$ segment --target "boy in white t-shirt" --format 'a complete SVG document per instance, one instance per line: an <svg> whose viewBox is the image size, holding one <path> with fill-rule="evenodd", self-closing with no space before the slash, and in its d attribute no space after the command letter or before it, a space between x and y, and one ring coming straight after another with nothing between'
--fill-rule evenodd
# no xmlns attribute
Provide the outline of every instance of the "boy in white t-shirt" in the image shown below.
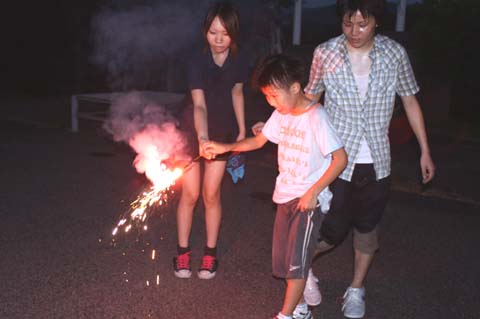
<svg viewBox="0 0 480 319"><path fill-rule="evenodd" d="M313 318L302 296L309 269L317 243L318 231L324 214L328 211L332 195L328 188L329 184L340 174L347 164L347 157L341 141L334 130L326 113L319 104L311 101L304 95L301 85L304 70L300 61L285 55L274 55L266 58L255 71L255 82L264 94L268 102L275 110L261 131L255 136L230 144L209 142L206 148L211 157L230 151L247 151L259 149L268 141L278 144L278 163L279 171L273 196L273 201L278 204L274 227L272 250L272 266L274 276L286 279L287 284L283 307L274 318Z"/></svg>

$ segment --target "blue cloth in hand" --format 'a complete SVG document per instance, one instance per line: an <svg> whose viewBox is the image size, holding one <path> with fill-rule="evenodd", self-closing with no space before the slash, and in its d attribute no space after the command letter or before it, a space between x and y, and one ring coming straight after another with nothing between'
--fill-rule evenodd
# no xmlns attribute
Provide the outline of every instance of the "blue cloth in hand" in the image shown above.
<svg viewBox="0 0 480 319"><path fill-rule="evenodd" d="M228 157L226 167L227 172L231 175L233 183L235 184L239 181L238 180L243 178L245 173L245 154L241 153L234 153Z"/></svg>

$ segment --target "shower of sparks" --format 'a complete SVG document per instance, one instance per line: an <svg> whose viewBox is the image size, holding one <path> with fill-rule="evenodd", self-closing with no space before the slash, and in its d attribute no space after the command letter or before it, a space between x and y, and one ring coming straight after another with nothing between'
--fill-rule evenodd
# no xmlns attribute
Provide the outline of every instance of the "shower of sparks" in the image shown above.
<svg viewBox="0 0 480 319"><path fill-rule="evenodd" d="M176 168L170 169L163 163L152 165L155 163L149 163L147 170L149 179L152 181L153 185L148 189L137 196L137 199L132 202L128 211L124 214L122 216L111 234L115 237L119 231L123 231L127 233L134 227L142 229L145 231L149 228L146 224L153 206L160 206L164 204L168 201L168 196L170 192L170 188L175 184L176 180L182 176L186 168ZM152 260L154 257L154 251L152 254Z"/></svg>

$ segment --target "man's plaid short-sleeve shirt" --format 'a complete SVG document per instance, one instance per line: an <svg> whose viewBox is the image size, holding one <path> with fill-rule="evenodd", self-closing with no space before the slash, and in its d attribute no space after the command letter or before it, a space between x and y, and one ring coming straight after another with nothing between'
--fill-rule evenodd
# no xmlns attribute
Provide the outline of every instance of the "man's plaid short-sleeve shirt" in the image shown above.
<svg viewBox="0 0 480 319"><path fill-rule="evenodd" d="M395 95L408 96L416 94L419 90L407 53L401 45L386 36L376 35L374 39L374 45L370 53L372 63L367 92L362 102L353 74L347 51L345 35L341 35L317 46L314 52L310 73L309 83L305 89L306 93L315 95L325 91L325 108L328 113L337 132L345 144L345 149L348 155L348 165L339 177L350 182L354 167L354 161L359 151L362 137L365 137L371 152L377 179L381 179L390 175L391 167L390 146L388 136L389 124L392 116L395 100Z"/></svg>

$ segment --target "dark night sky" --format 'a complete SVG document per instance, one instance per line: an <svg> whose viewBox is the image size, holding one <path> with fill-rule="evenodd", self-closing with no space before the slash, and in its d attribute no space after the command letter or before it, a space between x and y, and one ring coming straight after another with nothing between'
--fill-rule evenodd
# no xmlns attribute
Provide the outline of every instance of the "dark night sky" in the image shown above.
<svg viewBox="0 0 480 319"><path fill-rule="evenodd" d="M0 81L2 96L66 94L70 94L74 91L105 91L111 87L110 79L105 74L113 69L119 74L118 67L122 67L132 73L148 66L152 68L164 62L166 56L175 56L184 51L188 43L201 42L200 23L208 5L213 0L102 0L58 1L48 0L29 3L15 2L3 7L4 18L2 19L5 44L2 49L3 63ZM242 32L246 31L248 24L244 22L252 16L251 10L261 2L256 0L238 0L233 2L239 5L243 23ZM98 42L99 29L110 38L110 43ZM100 26L92 26L92 22L100 13L104 19L98 19ZM93 59L98 56L99 43L103 55L101 61ZM98 67L98 63L110 64ZM158 59L151 57L156 54Z"/></svg>
<svg viewBox="0 0 480 319"><path fill-rule="evenodd" d="M1 78L0 76L1 95L28 95L69 94L74 91L108 90L105 76L99 68L92 65L92 56L94 41L96 34L92 32L92 18L106 7L127 8L134 8L139 5L147 5L167 11L180 12L181 5L191 7L193 2L197 7L193 10L197 16L210 0L200 0L194 1L182 0L99 0L63 1L46 0L25 2L21 1L11 2L2 6L3 16L1 20L3 34ZM253 14L243 8L242 32L245 33L246 20ZM255 0L236 0L245 8L260 3ZM318 42L318 37L304 32L303 39ZM168 21L156 26L164 30L165 26L170 27ZM311 23L321 23L322 19L318 19L313 15ZM176 42L168 38L164 41L169 45ZM290 19L284 19L284 23L290 23ZM199 22L191 22L189 28ZM161 33L153 29L152 33ZM149 10L142 10L144 15ZM152 18L165 16L161 14ZM203 18L203 12L198 18ZM477 28L479 23L473 23ZM290 28L286 30L289 36ZM153 48L145 47L147 51ZM187 30L181 30L182 34ZM309 15L304 13L305 18ZM137 56L137 60L142 58Z"/></svg>
<svg viewBox="0 0 480 319"><path fill-rule="evenodd" d="M61 91L73 85L75 72L72 68L79 54L83 52L88 44L89 21L92 13L100 6L101 1L84 0L73 3L69 1L46 1L18 2L8 4L8 8L3 7L3 39L4 45L2 50L3 60L5 64L2 73L2 86L5 90L3 94L28 93L40 93L37 91ZM48 84L55 83L55 89Z"/></svg>
<svg viewBox="0 0 480 319"><path fill-rule="evenodd" d="M160 35L172 33L164 30L176 28L175 32L185 35L185 30L179 30L178 23L169 17L174 16L181 24L188 25L181 19L188 19L192 11L203 12L209 0L190 1L186 0L102 0L58 1L48 0L29 3L17 2L2 7L3 17L2 21L4 34L3 39L4 45L2 49L3 63L1 75L2 95L23 95L68 94L72 91L106 90L108 86L102 69L92 63L92 57L96 43L97 30L93 30L92 21L100 12L108 12L104 15L116 24L102 27L109 28L110 36L117 37L117 44L125 38L135 43L126 45L138 46L136 53L131 47L126 50L120 49L116 52L124 51L131 55L138 55L140 50L156 52L160 47L148 47L148 42L162 41L165 48L174 46L179 40ZM127 14L123 21L117 17L112 18L112 12ZM134 32L138 32L138 38L142 37L145 39L135 39ZM136 56L133 61L137 62L142 57ZM193 28L191 22L188 31ZM131 31L128 27L137 28ZM145 63L153 61L146 59Z"/></svg>

